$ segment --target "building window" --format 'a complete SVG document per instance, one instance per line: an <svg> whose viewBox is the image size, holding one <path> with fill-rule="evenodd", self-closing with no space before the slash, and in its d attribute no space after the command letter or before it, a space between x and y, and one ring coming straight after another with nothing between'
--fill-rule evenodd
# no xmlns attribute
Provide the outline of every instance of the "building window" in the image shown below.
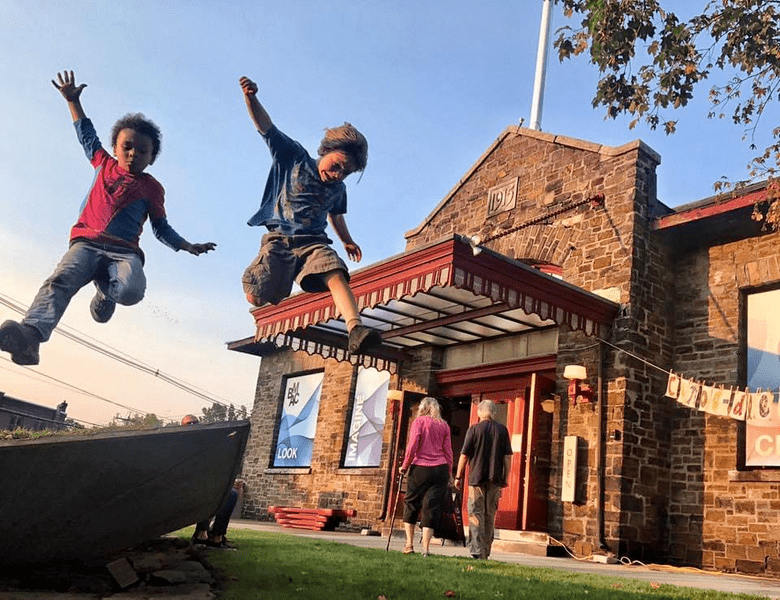
<svg viewBox="0 0 780 600"><path fill-rule="evenodd" d="M352 405L351 416L343 464L344 467L379 467L381 457L382 441L390 374L376 369L360 367L358 373Z"/></svg>
<svg viewBox="0 0 780 600"><path fill-rule="evenodd" d="M324 377L324 371L310 374L287 377L285 382L283 403L278 426L277 443L272 466L281 468L302 467L311 467L313 443L315 438L322 385Z"/></svg>
<svg viewBox="0 0 780 600"><path fill-rule="evenodd" d="M746 467L780 467L780 412L778 404L778 394L780 394L780 289L776 289L747 295L747 386L752 393L758 390L772 391L772 399L764 408L768 418L764 421L753 419L746 422ZM753 413L759 409L754 406Z"/></svg>

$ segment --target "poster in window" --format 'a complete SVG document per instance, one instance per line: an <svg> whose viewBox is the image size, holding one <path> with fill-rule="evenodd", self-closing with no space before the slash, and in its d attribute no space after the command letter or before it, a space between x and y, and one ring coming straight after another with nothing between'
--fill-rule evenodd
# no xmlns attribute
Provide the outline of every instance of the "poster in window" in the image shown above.
<svg viewBox="0 0 780 600"><path fill-rule="evenodd" d="M361 367L358 372L355 394L353 401L352 414L344 460L344 467L376 467L380 465L382 441L390 373L370 368Z"/></svg>
<svg viewBox="0 0 780 600"><path fill-rule="evenodd" d="M324 372L310 374L288 378L285 386L283 406L280 418L278 440L273 463L273 467L307 467L311 466L313 443L316 431L320 398Z"/></svg>
<svg viewBox="0 0 780 600"><path fill-rule="evenodd" d="M780 289L747 295L747 388L754 390L770 390L777 391L780 386ZM746 424L746 466L780 467L780 424L776 420L778 395L773 393L770 401L768 394L763 405L759 402L751 414L752 418Z"/></svg>

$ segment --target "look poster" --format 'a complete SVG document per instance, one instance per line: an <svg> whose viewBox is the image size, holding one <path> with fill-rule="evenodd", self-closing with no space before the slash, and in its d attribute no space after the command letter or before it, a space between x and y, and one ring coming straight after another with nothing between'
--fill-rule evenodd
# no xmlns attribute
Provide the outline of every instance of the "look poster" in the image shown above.
<svg viewBox="0 0 780 600"><path fill-rule="evenodd" d="M286 380L283 405L279 423L277 444L273 463L273 467L307 467L311 466L313 443L316 431L320 398L324 372L320 372L311 374L291 377Z"/></svg>

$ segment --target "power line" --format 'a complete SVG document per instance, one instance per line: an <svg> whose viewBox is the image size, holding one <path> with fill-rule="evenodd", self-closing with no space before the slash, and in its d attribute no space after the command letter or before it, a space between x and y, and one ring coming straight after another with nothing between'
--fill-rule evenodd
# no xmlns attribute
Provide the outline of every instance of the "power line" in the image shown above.
<svg viewBox="0 0 780 600"><path fill-rule="evenodd" d="M54 377L36 370L36 374L40 376L58 383L73 391L75 391L114 405L138 414L147 414L147 411L140 410L120 403L83 389ZM4 356L0 356L5 361L10 363L12 361Z"/></svg>
<svg viewBox="0 0 780 600"><path fill-rule="evenodd" d="M219 399L208 392L204 390L165 373L123 352L93 338L73 328L61 324L54 330L67 338L87 348L132 368L142 371L203 400L226 407L230 403L223 398ZM22 304L7 295L0 293L0 303L21 314L26 314L26 309Z"/></svg>

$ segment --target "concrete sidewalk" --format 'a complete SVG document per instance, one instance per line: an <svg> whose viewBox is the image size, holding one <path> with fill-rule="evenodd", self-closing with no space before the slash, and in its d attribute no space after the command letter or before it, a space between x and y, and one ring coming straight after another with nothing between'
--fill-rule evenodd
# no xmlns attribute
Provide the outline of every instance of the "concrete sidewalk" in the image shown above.
<svg viewBox="0 0 780 600"><path fill-rule="evenodd" d="M604 564L567 557L563 558L544 557L504 552L493 552L490 560L529 566L628 578L685 587L708 589L724 592L748 594L765 598L780 599L780 580L776 579L707 572L691 568L678 568L661 565L653 566L615 564ZM337 532L325 532L283 528L275 523L245 520L231 520L230 529L245 529L278 533L320 539L362 547L385 550L388 538L377 536L365 536L353 533ZM431 544L431 555L451 556L465 558L469 557L468 549L461 546ZM390 551L400 552L404 544L404 538L396 533L390 543Z"/></svg>

